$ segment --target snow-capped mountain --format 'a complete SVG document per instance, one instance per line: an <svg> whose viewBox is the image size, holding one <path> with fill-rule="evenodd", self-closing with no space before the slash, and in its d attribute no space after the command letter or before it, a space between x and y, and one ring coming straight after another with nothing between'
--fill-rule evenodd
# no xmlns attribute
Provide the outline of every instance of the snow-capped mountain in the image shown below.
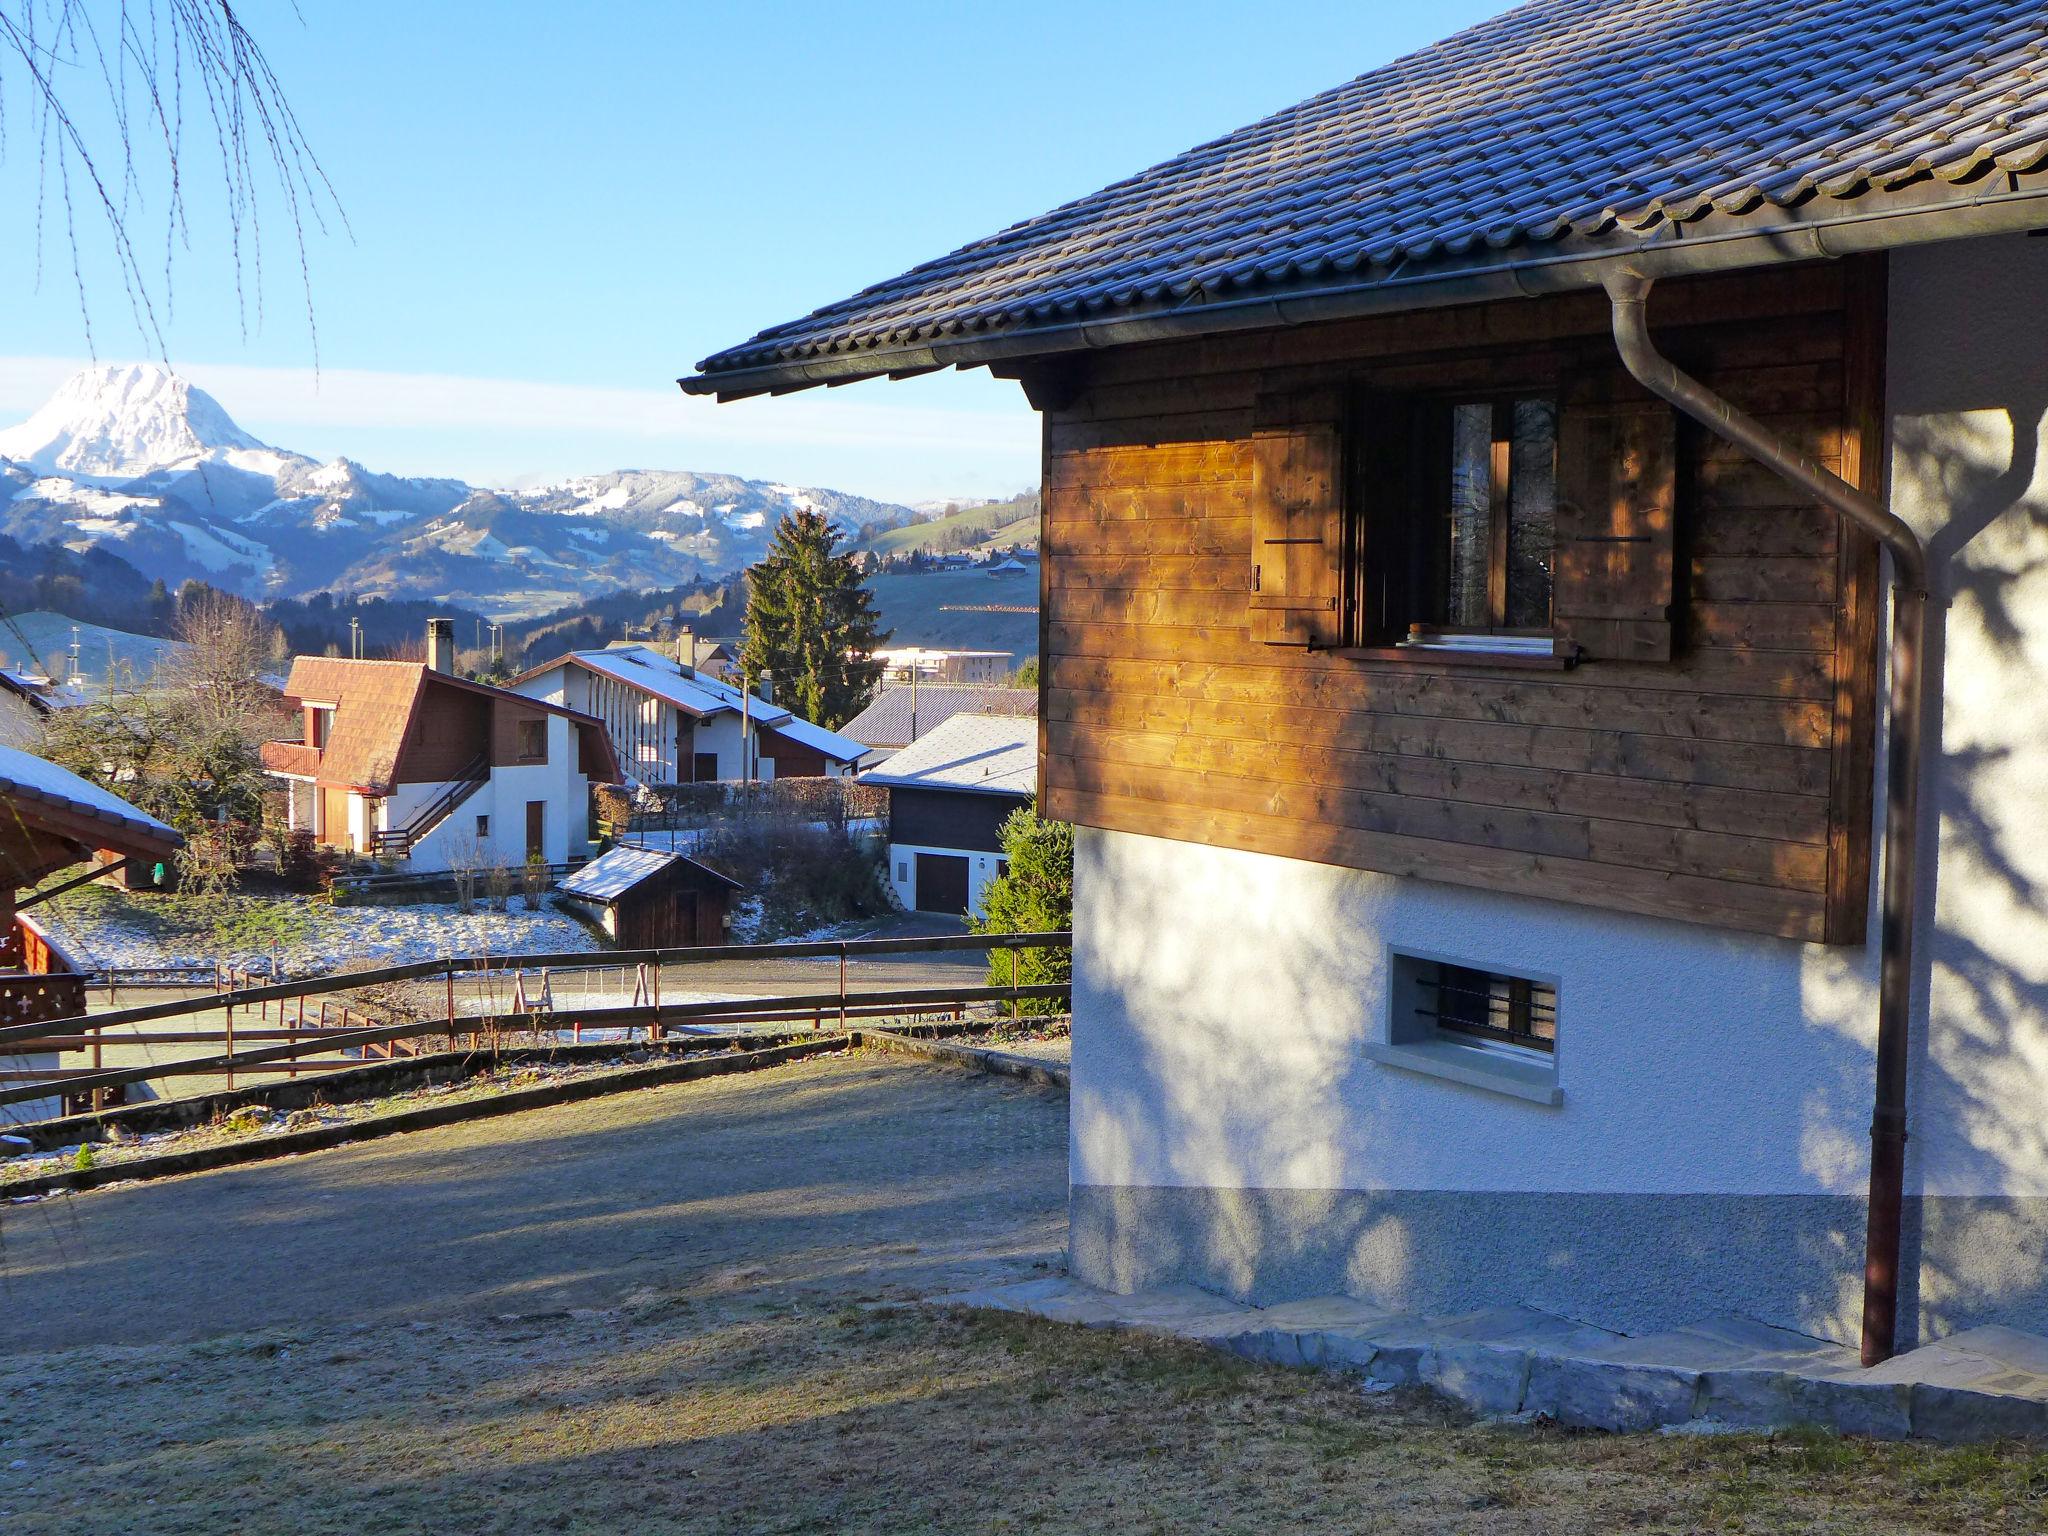
<svg viewBox="0 0 2048 1536"><path fill-rule="evenodd" d="M173 584L193 575L253 597L302 596L318 590L454 601L500 617L521 617L617 588L668 586L737 570L759 559L783 514L800 507L823 511L847 527L911 521L910 509L831 491L686 471L617 471L519 491L478 489L456 479L388 476L341 457L327 463L262 443L241 429L212 396L160 368L145 364L92 367L73 376L26 423L0 430L0 530L26 543L57 542L75 550L103 547Z"/></svg>

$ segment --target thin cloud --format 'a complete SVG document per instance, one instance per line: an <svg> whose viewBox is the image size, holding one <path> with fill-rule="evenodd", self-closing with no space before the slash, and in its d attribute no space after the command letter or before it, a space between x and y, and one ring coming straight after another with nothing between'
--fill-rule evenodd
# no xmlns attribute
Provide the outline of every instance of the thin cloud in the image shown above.
<svg viewBox="0 0 2048 1536"><path fill-rule="evenodd" d="M266 432L305 427L323 434L378 429L604 434L672 445L796 445L958 453L980 451L1009 462L1028 464L1037 450L1037 422L1020 399L1016 412L895 405L834 392L718 405L668 389L626 389L443 375L324 368L316 379L312 371L231 364L191 364L178 370L220 400L231 416L260 423ZM83 359L0 356L0 424L29 415Z"/></svg>

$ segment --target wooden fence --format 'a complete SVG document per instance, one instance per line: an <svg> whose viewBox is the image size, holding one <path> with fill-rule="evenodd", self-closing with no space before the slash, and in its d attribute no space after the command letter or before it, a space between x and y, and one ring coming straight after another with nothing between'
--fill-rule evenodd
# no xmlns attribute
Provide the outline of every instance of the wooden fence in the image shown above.
<svg viewBox="0 0 2048 1536"><path fill-rule="evenodd" d="M1070 931L1041 933L709 946L656 950L457 957L266 985L0 1028L0 1054L84 1050L94 1053L91 1068L0 1070L0 1106L62 1094L97 1101L129 1084L181 1076L237 1074L316 1071L363 1064L364 1060L414 1053L428 1039L491 1046L507 1034L583 1036L586 1030L615 1030L659 1040L669 1028L699 1029L808 1020L816 1027L866 1018L951 1013L978 1004L1068 998L1068 983L1018 984L1017 954L1024 949L1070 949ZM837 959L836 987L826 990L693 1002L663 1001L663 969L722 960ZM1009 984L850 990L846 966L863 958L952 951L1008 951ZM554 1006L554 987L564 976L624 969L636 976L633 998L618 1006ZM431 1016L394 1019L365 1011L364 999L342 995L403 983L439 985L441 1005ZM100 1066L104 1045L220 1044L224 1050L200 1057L117 1068ZM456 982L461 978L506 978L510 994L503 1009L490 997L478 1013L457 1007ZM140 1032L109 1041L107 1031L222 1011L220 1028Z"/></svg>

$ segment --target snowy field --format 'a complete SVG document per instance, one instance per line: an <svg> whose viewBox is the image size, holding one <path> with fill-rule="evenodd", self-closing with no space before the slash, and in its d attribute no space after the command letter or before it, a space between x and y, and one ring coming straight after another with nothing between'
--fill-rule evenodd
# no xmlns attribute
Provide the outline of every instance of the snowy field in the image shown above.
<svg viewBox="0 0 2048 1536"><path fill-rule="evenodd" d="M345 965L396 964L460 954L498 954L595 951L600 946L588 927L554 910L525 911L514 900L511 911L460 913L450 905L332 907L310 902L293 904L297 933L288 935L276 946L289 975L320 974ZM89 967L211 966L218 958L242 965L267 959L270 947L231 931L222 933L141 918L120 902L51 912L49 925L58 941Z"/></svg>

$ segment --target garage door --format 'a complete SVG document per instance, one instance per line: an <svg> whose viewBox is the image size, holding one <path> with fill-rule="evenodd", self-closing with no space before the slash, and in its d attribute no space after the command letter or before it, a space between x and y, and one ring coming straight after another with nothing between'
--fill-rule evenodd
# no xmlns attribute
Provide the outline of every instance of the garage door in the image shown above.
<svg viewBox="0 0 2048 1536"><path fill-rule="evenodd" d="M969 860L963 856L917 853L916 858L916 877L914 906L918 911L956 916L964 914L968 908Z"/></svg>

